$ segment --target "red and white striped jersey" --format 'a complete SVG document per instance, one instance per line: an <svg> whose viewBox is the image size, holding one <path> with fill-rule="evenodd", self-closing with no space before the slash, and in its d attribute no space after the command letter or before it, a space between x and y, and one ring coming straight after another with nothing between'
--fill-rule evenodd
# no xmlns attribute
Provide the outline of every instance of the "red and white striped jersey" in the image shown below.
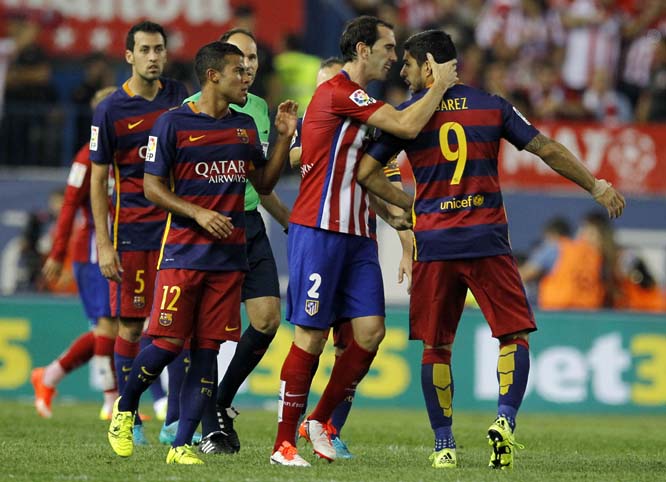
<svg viewBox="0 0 666 482"><path fill-rule="evenodd" d="M358 84L350 80L347 72L343 71L317 88L305 114L302 128L301 185L292 212L290 222L315 228L367 237L371 237L369 203L367 192L356 180L357 164L365 149L371 127L365 125L369 117L385 104L373 98Z"/></svg>

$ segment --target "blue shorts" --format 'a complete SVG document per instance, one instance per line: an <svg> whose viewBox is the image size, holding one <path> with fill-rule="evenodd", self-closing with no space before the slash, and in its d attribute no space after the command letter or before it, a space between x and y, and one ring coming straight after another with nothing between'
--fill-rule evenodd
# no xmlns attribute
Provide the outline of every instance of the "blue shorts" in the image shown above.
<svg viewBox="0 0 666 482"><path fill-rule="evenodd" d="M81 300L83 304L85 313L91 324L96 326L98 318L103 317L111 317L111 312L109 298L109 289L108 282L101 273L98 264L88 263L80 263L74 262L73 269Z"/></svg>
<svg viewBox="0 0 666 482"><path fill-rule="evenodd" d="M355 318L369 316L385 316L383 284L376 242L369 238L317 229L290 223L288 239L289 282L287 293L287 305L286 318L295 325L325 330L338 318Z"/></svg>

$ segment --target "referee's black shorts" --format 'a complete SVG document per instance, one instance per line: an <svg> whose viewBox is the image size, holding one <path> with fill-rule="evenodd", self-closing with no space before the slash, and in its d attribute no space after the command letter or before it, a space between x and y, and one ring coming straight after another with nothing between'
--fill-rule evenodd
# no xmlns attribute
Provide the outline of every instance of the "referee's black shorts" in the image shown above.
<svg viewBox="0 0 666 482"><path fill-rule="evenodd" d="M242 288L242 300L270 296L280 298L280 292L277 268L265 226L261 215L257 210L245 211L246 221L246 232L247 252L250 270L246 274Z"/></svg>

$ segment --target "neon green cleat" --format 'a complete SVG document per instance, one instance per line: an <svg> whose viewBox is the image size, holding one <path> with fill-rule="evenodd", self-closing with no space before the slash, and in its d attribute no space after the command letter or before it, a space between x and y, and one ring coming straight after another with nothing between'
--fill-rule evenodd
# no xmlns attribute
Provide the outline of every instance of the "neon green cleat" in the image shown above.
<svg viewBox="0 0 666 482"><path fill-rule="evenodd" d="M489 440L489 445L493 448L489 463L489 467L502 470L513 469L514 461L514 448L524 449L524 445L517 443L508 421L505 417L498 417L493 424L489 427L487 436Z"/></svg>
<svg viewBox="0 0 666 482"><path fill-rule="evenodd" d="M128 457L132 455L133 451L133 437L134 415L131 411L119 411L118 406L121 397L118 397L114 403L108 433L108 439L111 446L116 454L122 457Z"/></svg>
<svg viewBox="0 0 666 482"><path fill-rule="evenodd" d="M432 453L429 457L432 462L432 467L437 468L442 468L449 469L457 467L457 461L456 452L455 448L445 448L438 451Z"/></svg>
<svg viewBox="0 0 666 482"><path fill-rule="evenodd" d="M191 445L185 445L177 447L171 447L167 456L166 461L167 464L174 464L191 465L204 464L203 460L196 456Z"/></svg>

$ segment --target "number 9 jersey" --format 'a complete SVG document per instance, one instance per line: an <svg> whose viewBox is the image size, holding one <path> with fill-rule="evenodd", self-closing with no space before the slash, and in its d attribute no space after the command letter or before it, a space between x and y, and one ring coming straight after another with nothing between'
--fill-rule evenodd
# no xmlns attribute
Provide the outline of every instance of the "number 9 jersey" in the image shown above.
<svg viewBox="0 0 666 482"><path fill-rule="evenodd" d="M429 261L474 258L510 254L507 219L503 203L498 174L498 155L501 138L507 139L520 151L539 133L516 108L504 99L465 85L459 84L447 90L433 116L414 140L403 140L384 133L366 152L384 165L398 152L405 150L413 169L416 189L414 206L415 222L413 229L416 243L415 261ZM403 109L420 99L428 90L423 89L397 109Z"/></svg>

